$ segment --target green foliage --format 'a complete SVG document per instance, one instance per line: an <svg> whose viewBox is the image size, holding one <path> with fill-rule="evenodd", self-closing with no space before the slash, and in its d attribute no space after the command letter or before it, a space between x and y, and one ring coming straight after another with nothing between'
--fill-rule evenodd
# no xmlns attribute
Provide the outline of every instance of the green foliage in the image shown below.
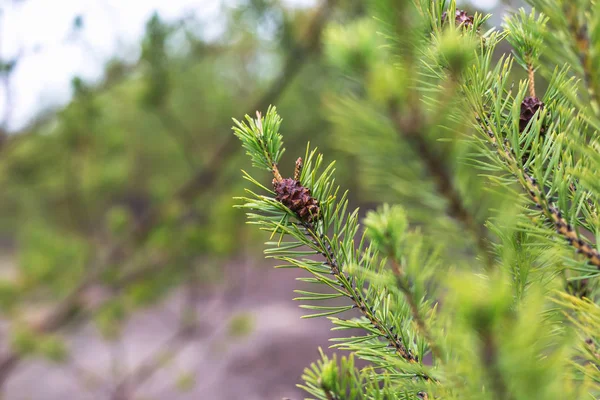
<svg viewBox="0 0 600 400"><path fill-rule="evenodd" d="M240 200L250 222L271 235L264 254L288 266L311 272L312 277L298 280L322 285L322 291L298 290L301 307L314 312L305 317L328 317L339 334L350 328L363 333L331 338L332 348L345 350L368 364L358 369L351 359L322 357L305 372L303 389L318 399L556 399L597 398L597 308L600 261L597 207L600 202L598 136L596 83L600 76L592 67L599 36L586 30L599 24L596 4L590 1L568 2L531 1L537 8L528 15L523 10L507 18L503 28L482 31L488 17L458 12L453 1L416 1L413 9L403 2L368 1L376 22L361 20L329 29L326 48L331 64L356 82L345 93L327 98L327 115L334 127L333 144L354 157L369 199L390 203L366 214L363 231L358 211L349 211L348 194L337 187L333 165L324 165L322 155L308 148L295 194L275 192L247 172L244 177L255 186ZM271 133L277 142L260 142L267 134L261 129L262 117L237 126L236 133L256 165L272 171L275 182L281 180L277 162L267 162L283 152L279 127ZM305 221L300 211L305 191L320 205L319 219ZM513 71L514 60L528 72L527 81ZM514 54L496 55L507 42ZM536 94L535 72L545 78ZM388 45L378 45L373 32L379 32ZM384 84L373 84L373 76L379 73ZM287 195L299 201L289 210ZM586 87L578 91L578 81Z"/></svg>
<svg viewBox="0 0 600 400"><path fill-rule="evenodd" d="M401 251L403 247L406 236L406 230L408 226L408 222L404 210L398 206L390 206L386 204L382 208L376 212L371 211L367 213L364 223L366 230L366 234L376 248L385 254L390 254L393 258L397 257L396 252Z"/></svg>
<svg viewBox="0 0 600 400"><path fill-rule="evenodd" d="M535 8L528 16L524 9L520 9L518 13L506 19L505 26L507 34L507 40L515 50L514 55L516 60L523 68L527 69L533 62L538 60L542 49L548 18L541 14L536 17Z"/></svg>
<svg viewBox="0 0 600 400"><path fill-rule="evenodd" d="M279 132L279 127L281 123L281 118L277 115L275 107L270 107L263 120L260 116L255 120L246 115L247 124L238 121L234 119L235 124L234 131L237 137L241 139L248 153L252 158L254 166L271 171L274 165L278 164L283 152L282 149L282 136ZM253 133L258 131L258 135Z"/></svg>
<svg viewBox="0 0 600 400"><path fill-rule="evenodd" d="M472 36L462 34L459 30L453 29L447 29L440 35L434 43L434 47L431 48L432 53L432 57L437 58L436 63L453 75L458 76L471 64L474 57L474 53L477 43Z"/></svg>
<svg viewBox="0 0 600 400"><path fill-rule="evenodd" d="M319 349L321 355L321 359L306 369L302 379L307 383L302 386L307 392L319 399L328 400L326 399L342 397L353 400L362 398L364 390L363 385L368 383L354 365L354 359L351 355L349 358L343 357L339 359L334 355L331 359Z"/></svg>
<svg viewBox="0 0 600 400"><path fill-rule="evenodd" d="M380 55L378 47L384 44L377 34L374 21L370 19L365 19L342 25L331 25L325 33L325 41L327 56L330 63L340 70L352 73L359 73L363 71L371 65L379 61Z"/></svg>
<svg viewBox="0 0 600 400"><path fill-rule="evenodd" d="M49 330L53 331L91 321L108 341L117 339L131 314L164 300L173 289L185 285L197 285L199 290L224 283L223 265L253 246L259 237L252 229L238 229L244 217L232 210L233 197L244 184L238 173L241 154L226 131L233 115L266 97L279 98L279 109L288 111L302 106L305 111L292 116L285 135L289 143L296 143L308 133L324 148L329 149L323 118L318 115L320 96L330 87L346 84L330 82L325 64L316 56L320 34L309 29L316 14L309 8L294 8L272 1L252 2L224 8L224 33L216 40L203 38L200 22L188 17L169 23L156 13L149 20L139 50L141 57L134 65L113 59L106 67L105 79L93 85L78 77L72 80L73 100L62 109L43 116L24 131L9 137L0 155L0 236L10 244L0 283L0 307L11 332L39 308L49 312L42 315L43 320L68 303L64 317ZM277 123L274 109L265 125L270 134ZM253 327L250 320L240 324L240 334ZM46 352L58 355L55 346L47 345ZM28 353L39 357L43 353L36 348ZM17 340L25 348L29 340ZM316 34L314 45L307 39ZM199 275L190 280L191 270Z"/></svg>
<svg viewBox="0 0 600 400"><path fill-rule="evenodd" d="M65 344L61 338L53 335L45 335L37 333L23 326L22 326L12 332L11 341L11 346L18 352L23 355L29 356L34 355L39 355L46 358L51 361L56 362L61 362L65 360L68 354Z"/></svg>

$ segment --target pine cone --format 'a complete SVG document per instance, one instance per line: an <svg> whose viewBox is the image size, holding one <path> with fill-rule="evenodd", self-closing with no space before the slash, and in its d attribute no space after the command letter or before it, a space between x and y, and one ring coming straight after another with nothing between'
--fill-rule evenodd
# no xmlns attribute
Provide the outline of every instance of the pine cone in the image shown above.
<svg viewBox="0 0 600 400"><path fill-rule="evenodd" d="M468 15L467 11L461 10L456 10L455 15L455 20L456 24L460 26L461 25L465 27L469 27L473 26L474 20L473 16ZM447 18L447 12L442 13L442 23L445 23Z"/></svg>
<svg viewBox="0 0 600 400"><path fill-rule="evenodd" d="M521 104L521 111L519 124L520 132L524 131L530 121L538 110L543 109L544 104L536 97L526 97ZM543 128L540 132L543 133Z"/></svg>
<svg viewBox="0 0 600 400"><path fill-rule="evenodd" d="M312 197L309 189L301 185L299 181L289 178L288 178L273 182L277 200L287 207L297 215L301 221L308 222L312 222L318 219L320 211L318 203L316 199Z"/></svg>

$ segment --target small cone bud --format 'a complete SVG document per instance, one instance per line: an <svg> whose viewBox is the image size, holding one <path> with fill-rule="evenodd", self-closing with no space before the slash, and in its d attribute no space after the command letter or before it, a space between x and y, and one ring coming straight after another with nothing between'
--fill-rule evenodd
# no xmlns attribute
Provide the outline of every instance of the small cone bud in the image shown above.
<svg viewBox="0 0 600 400"><path fill-rule="evenodd" d="M299 181L303 165L303 161L301 157L296 160L296 164L294 174L294 180Z"/></svg>

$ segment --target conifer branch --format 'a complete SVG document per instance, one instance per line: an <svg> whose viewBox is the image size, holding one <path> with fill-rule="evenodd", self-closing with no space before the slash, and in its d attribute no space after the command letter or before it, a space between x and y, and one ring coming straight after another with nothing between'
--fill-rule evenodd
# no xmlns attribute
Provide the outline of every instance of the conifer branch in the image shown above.
<svg viewBox="0 0 600 400"><path fill-rule="evenodd" d="M564 237L569 245L575 248L578 253L582 254L588 259L589 263L600 269L600 252L580 237L572 225L565 220L561 211L554 205L550 204L546 195L535 178L531 177L526 170L520 168L511 148L507 143L499 144L493 132L487 128L484 121L478 117L482 128L488 132L488 137L493 146L509 168L510 168L537 208L540 208L542 213L546 218L550 222L554 225L557 233Z"/></svg>
<svg viewBox="0 0 600 400"><path fill-rule="evenodd" d="M537 205L539 204L547 218L553 222L557 232L563 236L570 245L576 249L577 253L583 254L589 261L593 265L600 269L600 253L583 239L579 235L574 228L563 216L561 211L554 205L549 204L547 199L536 180L529 175L524 170L523 175L528 185L528 190L531 198Z"/></svg>
<svg viewBox="0 0 600 400"><path fill-rule="evenodd" d="M480 352L480 356L483 368L485 369L491 383L492 388L496 395L496 400L511 400L513 397L510 391L499 367L498 352L498 346L492 332L485 328L480 334L481 335Z"/></svg>
<svg viewBox="0 0 600 400"><path fill-rule="evenodd" d="M384 337L402 358L411 363L414 363L419 361L415 355L402 343L397 334L393 334L393 329L388 327L375 316L375 312L360 294L360 289L352 282L352 278L348 275L344 274L341 270L331 245L332 239L323 234L318 234L316 224L310 221L304 221L300 223L304 229L304 233L312 242L320 254L327 260L323 263L331 270L331 274L335 277L338 283L344 290L343 294L355 303L353 307L358 309L362 315L368 319L375 329L379 331L382 337ZM269 155L268 149L263 141L259 140L263 147L264 153L272 166L272 170L275 182L283 180L277 166ZM296 165L301 165L302 162L300 158ZM258 119L260 120L261 114L257 112ZM263 127L258 122L259 130ZM428 380L428 376L423 377Z"/></svg>
<svg viewBox="0 0 600 400"><path fill-rule="evenodd" d="M567 7L567 14L569 14L568 28L575 42L575 49L583 71L583 81L588 92L593 112L600 117L600 94L596 88L596 82L594 82L593 73L594 69L592 62L589 31L587 24L579 24L573 14L576 11L572 5Z"/></svg>
<svg viewBox="0 0 600 400"><path fill-rule="evenodd" d="M278 133L280 119L274 108L270 108L264 118L257 112L258 121L247 116L245 123L235 121L234 133L242 142L243 147L247 149L254 166L272 171L276 198L254 195L256 200L247 199L244 207L265 212L270 216L262 214L248 214L254 220L258 218L274 234L278 232L292 236L300 242L292 242L292 247L283 246L280 241L272 244L277 248L268 251L277 258L310 271L317 277L317 281L328 285L338 293L334 297L345 297L351 300L354 305L343 307L306 307L321 310L332 310L325 313L316 315L329 315L354 308L370 323L368 327L361 323L362 328L370 332L372 338L383 338L402 360L410 364L418 364L422 361L404 342L405 338L394 331L395 326L390 326L369 301L368 294L363 295L363 291L370 291L364 285L364 281L343 271L342 264L349 263L360 263L360 258L364 258L366 267L373 262L370 250L362 251L362 240L358 249L344 246L354 246L354 236L358 228L356 224L356 212L349 216L345 216L346 200L337 205L334 212L331 204L324 204L324 198L330 203L335 200L335 193L330 180L332 169L328 168L318 180L314 175L313 162L313 153L309 155L306 164L311 172L301 171L303 163L301 159L296 161L296 170L294 174L300 181L289 178L282 178L277 165L278 155L283 152L281 137ZM324 262L316 264L314 260L307 261L295 260L299 255L290 250L302 244L324 257ZM427 381L438 382L426 373L419 371L411 375ZM312 184L310 189L302 185L302 177L308 173ZM306 299L314 300L324 297L316 293ZM320 201L313 197L313 192L320 192ZM334 225L333 234L329 234L326 227ZM261 184L247 176L247 179L264 188ZM313 207L314 213L307 213L307 207ZM333 279L327 278L325 274L333 275ZM281 219L282 206L285 217Z"/></svg>
<svg viewBox="0 0 600 400"><path fill-rule="evenodd" d="M375 329L379 331L381 336L387 340L392 348L405 360L411 363L419 362L418 358L402 343L397 334L393 333L393 328L388 327L376 317L374 309L368 304L360 293L360 288L357 288L352 282L352 278L341 271L334 253L330 245L331 239L322 234L318 235L316 232L316 227L311 223L303 223L306 234L319 249L320 253L327 259L325 263L329 268L341 287L345 289L344 295L354 302L354 308L358 309L362 315L368 319ZM420 376L427 380L431 379L426 375Z"/></svg>
<svg viewBox="0 0 600 400"><path fill-rule="evenodd" d="M458 190L454 185L450 172L440 155L435 153L422 134L422 119L418 109L411 110L410 115L404 119L393 105L391 111L391 118L397 132L403 136L413 148L422 161L430 176L434 179L438 193L445 198L448 203L447 211L449 215L458 221L471 233L480 253L484 257L485 265L490 270L493 266L494 262L484 226L477 223L475 218L470 212L464 203ZM413 100L412 104L416 104Z"/></svg>
<svg viewBox="0 0 600 400"><path fill-rule="evenodd" d="M441 350L434 339L423 318L412 293L402 267L399 262L392 257L391 262L392 270L396 278L396 282L398 287L403 293L412 313L413 320L417 326L419 332L425 339L431 350L433 356L438 360L443 361L442 351Z"/></svg>

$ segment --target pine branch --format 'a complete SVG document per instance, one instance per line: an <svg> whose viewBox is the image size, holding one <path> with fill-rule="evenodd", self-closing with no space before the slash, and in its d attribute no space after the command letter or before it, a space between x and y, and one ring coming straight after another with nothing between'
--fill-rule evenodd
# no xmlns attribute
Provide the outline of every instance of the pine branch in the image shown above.
<svg viewBox="0 0 600 400"><path fill-rule="evenodd" d="M486 330L481 332L480 355L483 367L486 371L491 383L492 388L495 393L497 400L510 400L514 398L511 393L499 367L498 352L497 344L492 332Z"/></svg>
<svg viewBox="0 0 600 400"><path fill-rule="evenodd" d="M395 327L385 322L391 315L382 291L366 284L360 274L348 273L343 270L355 266L356 270L367 272L375 261L375 253L369 248L363 249L365 240L363 235L359 245L355 248L355 236L358 231L357 212L346 215L347 202L345 195L339 202L336 198L337 189L333 184L333 169L330 164L319 177L316 173L322 161L322 156L315 157L315 151L308 153L304 163L300 160L296 163L295 179L282 177L277 166L278 155L283 152L281 138L277 131L280 119L274 108L270 108L264 117L257 113L259 120L253 120L247 117L244 123L235 121L234 134L242 140L243 147L247 149L255 166L272 171L275 198L259 195L249 191L253 198L241 198L245 203L241 207L252 210L248 215L250 223L257 224L274 235L278 233L294 237L295 242L268 242L275 247L265 252L270 256L310 272L316 277L307 281L325 284L335 291L334 295L305 292L299 292L307 296L298 299L307 301L344 297L351 300L353 306L302 306L321 311L306 317L327 316L357 308L365 320L350 321L334 319L334 323L341 329L356 327L365 330L370 334L359 340L348 338L339 347L365 344L364 350L372 357L380 357L388 369L391 360L385 357L388 352L378 352L375 348L382 348L372 339L383 339L403 362L417 366L414 373L402 372L407 376L418 377L425 381L438 382L418 367L422 360L408 346L404 332L396 332ZM306 260L299 258L305 254L320 254L325 261ZM274 193L246 174L246 179L263 189ZM296 250L299 246L308 246L309 252ZM307 207L312 207L313 212L307 212ZM378 302L378 307L373 306L373 301Z"/></svg>
<svg viewBox="0 0 600 400"><path fill-rule="evenodd" d="M468 82L480 81L474 90L463 83L463 89L467 94L479 128L488 143L494 148L500 164L515 177L517 181L529 196L530 200L540 209L547 222L551 223L559 234L565 238L569 244L588 258L589 263L600 269L600 253L587 243L563 217L563 213L557 207L549 202L544 190L522 165L526 162L519 162L517 155L518 151L523 151L526 157L530 157L530 150L521 150L521 146L533 146L534 137L520 138L524 135L534 135L543 129L549 130L547 125L544 129L538 120L542 118L540 110L528 125L540 125L526 132L520 124L518 133L513 129L515 125L512 121L513 112L510 108L512 97L506 96L507 82L512 66L512 59L502 59L491 69L491 52L501 39L496 37L495 41L479 55L477 68L470 71ZM521 46L517 59L521 64L527 67L523 60L527 54L537 54L535 49L540 43L524 45L519 40L518 35L511 39L513 46ZM520 19L534 21L534 13L528 18L522 10ZM563 72L556 73L556 85L560 85ZM515 27L517 18L510 21L510 29L518 31ZM548 171L544 177L545 180L553 176L553 171ZM537 18L541 25L546 20L542 15ZM497 139L496 135L508 137ZM574 188L570 187L571 192L575 193ZM534 81L530 78L529 85Z"/></svg>
<svg viewBox="0 0 600 400"><path fill-rule="evenodd" d="M323 235L316 235L315 225L307 223L303 225L306 230L307 235L319 249L321 253L326 259L325 265L328 265L337 281L346 291L344 295L350 299L358 310L368 319L375 329L379 331L381 336L386 339L401 357L410 363L415 363L419 361L415 355L399 340L398 335L393 333L393 329L387 326L376 317L375 310L368 304L360 293L358 288L351 283L352 277L341 272L338 263L330 245L324 243L331 243L331 239ZM426 375L421 376L427 380L431 379Z"/></svg>
<svg viewBox="0 0 600 400"><path fill-rule="evenodd" d="M399 340L398 335L393 333L391 329L375 316L375 311L365 300L349 275L343 273L331 245L335 240L323 233L318 233L318 228L314 220L301 220L300 224L306 237L313 243L314 247L325 259L324 265L328 267L339 285L343 288L342 294L351 300L364 317L368 319L373 326L390 344L402 358L411 363L415 363L419 361L415 355ZM282 153L279 149L281 145L281 136L277 133L280 120L274 108L270 108L265 118L258 111L255 122L251 119L247 118L249 126L245 126L236 121L238 126L234 128L237 136L241 139L253 159L255 166L262 166L271 170L275 183L283 180L277 165L278 155ZM272 126L265 134L264 121L268 121ZM296 164L297 170L303 163L299 158ZM299 176L299 170L294 175Z"/></svg>
<svg viewBox="0 0 600 400"><path fill-rule="evenodd" d="M583 81L588 92L593 112L600 118L600 94L597 89L593 76L594 66L592 65L591 48L591 42L589 34L589 27L584 23L579 25L575 16L576 9L572 6L567 5L568 27L570 33L575 42L575 49L579 59L583 72Z"/></svg>
<svg viewBox="0 0 600 400"><path fill-rule="evenodd" d="M434 357L439 360L443 360L442 351L434 339L424 320L418 307L413 294L410 290L409 283L399 262L391 255L391 262L392 270L396 278L397 286L403 293L412 313L413 320L417 326L418 330L427 342Z"/></svg>
<svg viewBox="0 0 600 400"><path fill-rule="evenodd" d="M403 136L413 148L424 164L430 176L434 179L438 193L445 198L448 203L447 213L461 223L471 234L476 243L480 253L485 258L485 265L490 270L493 266L494 262L484 226L477 223L475 218L464 203L458 190L454 185L448 166L444 164L442 157L435 153L423 135L421 114L415 106L406 118L400 115L397 109L392 106L391 111L391 117L397 132ZM411 104L417 104L413 100Z"/></svg>
<svg viewBox="0 0 600 400"><path fill-rule="evenodd" d="M484 120L478 117L483 129L487 131L489 140L493 146L509 168L517 178L519 182L528 194L530 199L546 218L550 222L554 225L557 233L564 237L569 245L575 248L577 252L582 254L588 259L589 263L600 269L600 253L588 243L577 233L572 225L565 220L561 211L556 206L549 203L547 197L535 178L531 177L526 170L521 169L508 143L498 144L495 135L488 129Z"/></svg>

